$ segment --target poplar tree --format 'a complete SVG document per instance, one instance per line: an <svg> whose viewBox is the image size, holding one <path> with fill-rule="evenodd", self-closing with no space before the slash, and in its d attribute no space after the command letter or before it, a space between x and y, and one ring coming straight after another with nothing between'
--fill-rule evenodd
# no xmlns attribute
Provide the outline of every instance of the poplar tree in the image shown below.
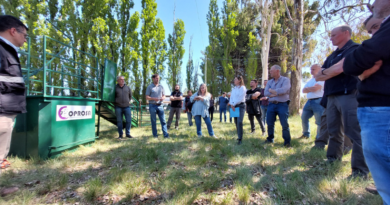
<svg viewBox="0 0 390 205"><path fill-rule="evenodd" d="M178 19L174 24L174 29L172 34L169 34L168 39L169 48L168 55L168 85L170 85L172 90L174 90L176 84L182 85L181 84L181 73L182 59L184 55L185 51L184 46L184 39L186 32L184 26L184 22L180 19Z"/></svg>

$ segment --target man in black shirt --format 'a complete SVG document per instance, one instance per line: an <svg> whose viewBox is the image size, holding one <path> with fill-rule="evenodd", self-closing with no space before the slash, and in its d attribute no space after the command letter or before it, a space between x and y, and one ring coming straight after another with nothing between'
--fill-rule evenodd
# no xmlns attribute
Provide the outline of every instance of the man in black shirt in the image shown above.
<svg viewBox="0 0 390 205"><path fill-rule="evenodd" d="M320 81L325 80L325 85L324 94L327 98L327 106L326 111L328 132L330 138L327 153L328 162L332 163L334 160L342 160L344 139L343 130L346 136L350 138L353 142L351 165L352 167L352 175L349 177L359 177L366 178L369 171L363 154L359 123L357 119L357 112L356 85L358 81L356 77L348 75L344 73L336 73L331 69L327 69L336 64L347 55L355 50L360 45L351 41L351 34L352 30L348 25L336 27L331 33L331 40L333 44L338 47L330 56L328 56L322 67L322 71L315 75L315 80Z"/></svg>
<svg viewBox="0 0 390 205"><path fill-rule="evenodd" d="M170 97L171 103L171 107L168 121L167 128L169 130L173 119L174 114L176 114L175 130L176 129L178 129L179 123L182 107L182 96L183 96L179 89L180 89L180 86L178 85L175 86L175 91L172 92Z"/></svg>
<svg viewBox="0 0 390 205"><path fill-rule="evenodd" d="M265 134L265 130L264 125L262 119L261 121L262 114L260 106L261 105L260 98L262 97L260 88L257 87L258 83L255 79L250 82L251 89L247 90L246 95L246 101L248 117L251 125L251 133L252 135L255 131L254 117L256 117L262 131L262 135L264 136Z"/></svg>

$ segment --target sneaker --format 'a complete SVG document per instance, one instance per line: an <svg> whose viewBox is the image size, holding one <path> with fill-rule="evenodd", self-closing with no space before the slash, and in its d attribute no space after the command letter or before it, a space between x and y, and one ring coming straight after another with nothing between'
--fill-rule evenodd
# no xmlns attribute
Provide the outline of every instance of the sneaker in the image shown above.
<svg viewBox="0 0 390 205"><path fill-rule="evenodd" d="M238 140L237 145L241 145L242 144L242 140Z"/></svg>
<svg viewBox="0 0 390 205"><path fill-rule="evenodd" d="M122 135L120 135L117 139L121 140L122 139L123 139Z"/></svg>
<svg viewBox="0 0 390 205"><path fill-rule="evenodd" d="M273 144L273 142L266 140L263 142L266 144Z"/></svg>
<svg viewBox="0 0 390 205"><path fill-rule="evenodd" d="M203 135L198 135L198 138L201 138L202 136Z"/></svg>
<svg viewBox="0 0 390 205"><path fill-rule="evenodd" d="M2 188L0 191L1 198L2 197L4 197L18 191L20 189L17 187L5 187L7 188Z"/></svg>
<svg viewBox="0 0 390 205"><path fill-rule="evenodd" d="M266 134L266 132L262 132L262 136L265 136Z"/></svg>
<svg viewBox="0 0 390 205"><path fill-rule="evenodd" d="M134 138L130 135L126 135L127 138Z"/></svg>
<svg viewBox="0 0 390 205"><path fill-rule="evenodd" d="M168 139L170 138L169 135L163 138Z"/></svg>
<svg viewBox="0 0 390 205"><path fill-rule="evenodd" d="M287 148L291 148L291 144L289 143L287 144L285 144L284 147Z"/></svg>
<svg viewBox="0 0 390 205"><path fill-rule="evenodd" d="M368 175L359 170L353 170L351 175L347 177L348 180L352 180L355 179L360 178L364 180L367 180L368 179Z"/></svg>
<svg viewBox="0 0 390 205"><path fill-rule="evenodd" d="M219 137L217 137L214 135L210 137L217 139Z"/></svg>
<svg viewBox="0 0 390 205"><path fill-rule="evenodd" d="M153 136L154 138L158 138L158 136Z"/></svg>
<svg viewBox="0 0 390 205"><path fill-rule="evenodd" d="M304 135L303 135L299 138L297 139L308 139L310 137L308 137Z"/></svg>
<svg viewBox="0 0 390 205"><path fill-rule="evenodd" d="M325 147L317 145L314 146L310 149L314 150L315 149L320 150L324 150L325 148Z"/></svg>
<svg viewBox="0 0 390 205"><path fill-rule="evenodd" d="M255 132L255 131L254 129L251 133L250 131L250 134L254 134Z"/></svg>
<svg viewBox="0 0 390 205"><path fill-rule="evenodd" d="M177 130L180 128L176 127L174 128Z"/></svg>
<svg viewBox="0 0 390 205"><path fill-rule="evenodd" d="M328 157L326 161L328 164L332 164L337 161L341 161L341 160L336 158Z"/></svg>
<svg viewBox="0 0 390 205"><path fill-rule="evenodd" d="M375 185L370 185L366 187L365 190L370 193L375 195L379 195L378 191Z"/></svg>

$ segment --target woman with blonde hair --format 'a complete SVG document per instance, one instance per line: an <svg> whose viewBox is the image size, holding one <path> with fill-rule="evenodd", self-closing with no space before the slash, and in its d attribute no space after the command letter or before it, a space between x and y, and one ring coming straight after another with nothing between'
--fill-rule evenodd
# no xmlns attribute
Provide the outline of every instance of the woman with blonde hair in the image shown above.
<svg viewBox="0 0 390 205"><path fill-rule="evenodd" d="M195 119L195 123L197 128L197 134L199 138L202 137L201 124L201 118L203 118L207 126L208 131L210 136L216 138L217 138L214 133L213 130L210 119L208 110L210 106L210 100L211 94L207 92L207 88L205 84L201 84L199 88L199 91L193 95L192 95L190 100L193 104L191 112Z"/></svg>
<svg viewBox="0 0 390 205"><path fill-rule="evenodd" d="M242 142L243 130L243 120L245 112L245 102L246 90L247 92L242 76L238 76L234 78L234 87L232 90L230 99L229 104L230 105L233 112L235 112L236 108L239 108L239 117L234 117L234 121L236 125L238 137L238 144L239 146Z"/></svg>

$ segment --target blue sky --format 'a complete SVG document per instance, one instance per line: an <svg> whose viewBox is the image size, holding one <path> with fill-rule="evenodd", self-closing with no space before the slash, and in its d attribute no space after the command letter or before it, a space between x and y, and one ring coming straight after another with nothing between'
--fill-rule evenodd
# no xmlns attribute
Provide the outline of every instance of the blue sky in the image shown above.
<svg viewBox="0 0 390 205"><path fill-rule="evenodd" d="M202 56L201 50L205 50L205 48L208 44L208 29L206 16L208 12L209 4L209 0L156 0L157 4L157 17L161 19L163 22L166 34L166 39L173 31L173 22L174 16L173 12L175 3L176 3L175 16L176 19L181 19L184 21L186 33L184 41L185 55L184 55L181 73L182 73L182 86L181 90L183 91L186 86L185 85L186 73L185 68L188 61L189 53L188 54L190 39L192 35L192 49L194 64L198 65ZM140 13L142 10L141 5L141 0L135 1L134 9L131 12L139 11ZM165 87L166 92L171 90L166 83L167 82L162 81L161 84ZM219 7L221 9L223 1L219 0L218 3ZM200 82L203 82L200 77L198 77Z"/></svg>

